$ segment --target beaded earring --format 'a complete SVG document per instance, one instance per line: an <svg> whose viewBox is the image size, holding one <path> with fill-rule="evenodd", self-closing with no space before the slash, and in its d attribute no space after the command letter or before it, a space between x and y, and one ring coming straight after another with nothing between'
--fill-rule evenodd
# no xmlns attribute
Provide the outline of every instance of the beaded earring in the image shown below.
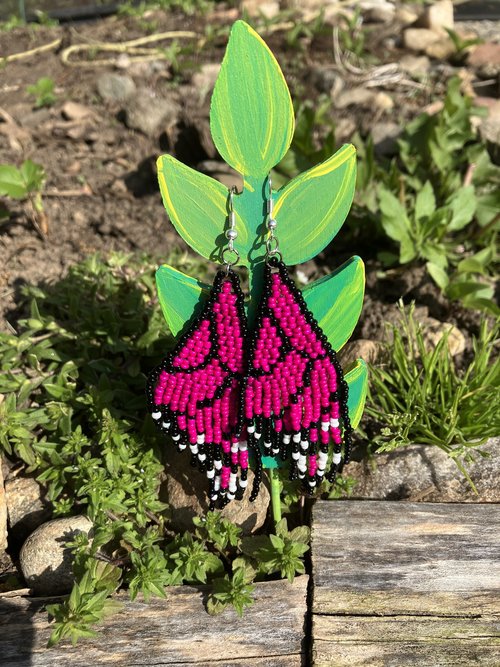
<svg viewBox="0 0 500 667"><path fill-rule="evenodd" d="M224 267L217 272L208 299L200 313L193 321L163 362L150 373L147 385L147 396L152 417L163 432L170 434L179 451L184 451L188 445L191 452L191 465L206 473L209 483L210 510L214 509L218 500L222 499L223 504L237 496L241 497L247 484L248 466L247 442L239 442L239 435L242 429L240 414L241 381L244 365L244 340L248 331L243 303L243 296L237 275L232 268L239 260L239 254L233 244L237 236L233 203L234 187L229 191L229 226L226 232L228 243L221 256Z"/></svg>
<svg viewBox="0 0 500 667"><path fill-rule="evenodd" d="M280 455L283 460L290 459L290 479L302 479L307 490L312 493L325 477L332 482L350 457L352 431L348 411L348 386L335 352L312 314L307 307L301 293L289 276L281 255L276 234L277 223L273 216L272 184L269 177L269 188L266 251L263 292L257 315L256 326L249 347L248 376L243 398L244 419L249 447L268 456ZM251 499L257 496L259 490L257 478L254 483ZM333 440L333 451L328 469L330 440Z"/></svg>

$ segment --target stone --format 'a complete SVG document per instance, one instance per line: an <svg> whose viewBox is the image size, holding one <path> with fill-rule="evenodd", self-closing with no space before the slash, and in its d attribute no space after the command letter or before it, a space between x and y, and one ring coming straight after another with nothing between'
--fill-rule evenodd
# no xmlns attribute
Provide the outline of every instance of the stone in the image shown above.
<svg viewBox="0 0 500 667"><path fill-rule="evenodd" d="M240 5L241 11L246 13L251 17L257 17L261 16L267 19L271 19L275 17L279 14L280 8L279 2L271 0L243 0Z"/></svg>
<svg viewBox="0 0 500 667"><path fill-rule="evenodd" d="M496 76L500 71L500 43L496 43L488 42L488 43L476 45L468 57L468 65L478 71L484 79Z"/></svg>
<svg viewBox="0 0 500 667"><path fill-rule="evenodd" d="M476 461L466 464L466 468L477 490L476 494L451 457L437 446L416 444L401 447L389 453L375 454L373 458L360 461L352 461L345 470L345 474L354 478L356 482L352 497L359 499L400 500L435 502L480 503L500 503L500 486L498 482L498 471L500 467L500 437L493 437L478 449L484 452L489 452L489 456L484 457L470 449Z"/></svg>
<svg viewBox="0 0 500 667"><path fill-rule="evenodd" d="M393 156L398 154L399 150L397 141L402 132L402 128L397 124L393 122L378 122L372 128L371 135L374 146L375 153L380 156Z"/></svg>
<svg viewBox="0 0 500 667"><path fill-rule="evenodd" d="M194 529L192 519L197 516L203 516L209 509L207 495L208 481L205 475L190 466L189 460L190 455L185 453L181 454L174 453L167 462L164 481L160 485L160 499L168 504L172 510L171 522L176 530L182 531ZM270 499L270 495L265 482L265 474L257 499L251 504L248 499L251 492L253 480L253 472L249 469L248 484L243 500L230 502L221 512L223 517L230 520L242 528L243 534L248 535L259 529L265 522Z"/></svg>
<svg viewBox="0 0 500 667"><path fill-rule="evenodd" d="M399 64L401 69L412 76L419 78L428 74L430 70L431 64L429 59L426 55L418 56L407 54L400 59Z"/></svg>
<svg viewBox="0 0 500 667"><path fill-rule="evenodd" d="M4 481L2 467L2 460L0 456L0 555L5 551L8 545L7 542L7 510L6 495L4 485Z"/></svg>
<svg viewBox="0 0 500 667"><path fill-rule="evenodd" d="M339 143L349 141L357 129L357 125L355 120L351 116L346 118L339 118L335 125L335 135L336 139Z"/></svg>
<svg viewBox="0 0 500 667"><path fill-rule="evenodd" d="M391 96L381 90L380 92L376 93L374 99L374 104L379 110L384 112L392 110L394 106L394 102Z"/></svg>
<svg viewBox="0 0 500 667"><path fill-rule="evenodd" d="M61 110L61 113L64 118L71 121L78 121L95 117L93 110L86 106L82 104L70 100L65 102Z"/></svg>
<svg viewBox="0 0 500 667"><path fill-rule="evenodd" d="M438 0L440 1L426 5L422 14L419 18L419 24L421 24L423 28L438 32L454 28L454 13L452 0Z"/></svg>
<svg viewBox="0 0 500 667"><path fill-rule="evenodd" d="M196 90L197 94L199 97L200 104L203 104L208 94L212 92L214 88L216 80L220 71L220 63L208 63L201 66L199 71L192 75L192 84Z"/></svg>
<svg viewBox="0 0 500 667"><path fill-rule="evenodd" d="M39 526L51 517L51 506L45 499L45 489L32 477L17 475L8 478L5 485L9 524L9 531L15 540L21 542Z"/></svg>
<svg viewBox="0 0 500 667"><path fill-rule="evenodd" d="M422 28L407 28L404 32L404 47L412 51L421 52L425 52L428 47L444 39L443 35L428 29Z"/></svg>
<svg viewBox="0 0 500 667"><path fill-rule="evenodd" d="M395 5L387 0L362 0L358 5L366 22L385 23L390 23L395 17L396 9Z"/></svg>
<svg viewBox="0 0 500 667"><path fill-rule="evenodd" d="M52 109L48 108L40 108L28 112L22 115L20 122L23 127L36 129L51 120L53 113Z"/></svg>
<svg viewBox="0 0 500 667"><path fill-rule="evenodd" d="M101 74L97 80L97 89L99 94L104 101L113 102L123 102L130 98L136 91L136 86L132 78L126 75L106 72L106 73Z"/></svg>
<svg viewBox="0 0 500 667"><path fill-rule="evenodd" d="M449 351L453 357L464 352L466 345L465 335L454 325L450 323L444 323L434 318L427 316L420 316L416 315L415 319L421 325L423 334L424 341L429 348L433 349L444 336L447 335L447 342Z"/></svg>
<svg viewBox="0 0 500 667"><path fill-rule="evenodd" d="M363 339L357 339L359 340L350 341L343 347L339 353L340 361L343 368L347 368L351 365L355 363L357 359L361 358L368 363L375 363L384 345L378 341Z"/></svg>
<svg viewBox="0 0 500 667"><path fill-rule="evenodd" d="M456 52L456 50L451 38L443 36L440 40L436 42L429 45L425 50L426 55L437 60L446 60Z"/></svg>
<svg viewBox="0 0 500 667"><path fill-rule="evenodd" d="M83 532L90 536L92 528L92 522L84 516L71 517L55 519L41 525L27 538L20 552L20 566L27 585L34 590L35 595L57 595L69 592L73 584L72 560L70 548L65 547L65 543L73 540L77 534Z"/></svg>
<svg viewBox="0 0 500 667"><path fill-rule="evenodd" d="M407 26L412 24L416 22L418 18L418 14L413 7L402 4L396 8L395 17L396 21L403 26Z"/></svg>
<svg viewBox="0 0 500 667"><path fill-rule="evenodd" d="M173 126L177 121L180 111L179 105L173 100L156 96L149 88L141 88L126 102L125 111L125 122L128 127L139 131L146 135L151 137L165 129Z"/></svg>
<svg viewBox="0 0 500 667"><path fill-rule="evenodd" d="M357 88L349 89L342 92L338 95L333 95L332 100L335 106L340 109L346 108L350 106L358 106L368 108L372 106L376 95L375 91L359 87Z"/></svg>

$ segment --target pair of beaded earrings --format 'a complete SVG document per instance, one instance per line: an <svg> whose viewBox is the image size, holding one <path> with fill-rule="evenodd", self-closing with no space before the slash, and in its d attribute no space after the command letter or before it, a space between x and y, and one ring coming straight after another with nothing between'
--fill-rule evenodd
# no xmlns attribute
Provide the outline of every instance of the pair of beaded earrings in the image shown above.
<svg viewBox="0 0 500 667"><path fill-rule="evenodd" d="M240 256L234 245L237 235L233 203L234 187L229 191L229 226L226 232L228 244L222 252L223 268L217 272L209 297L201 312L177 343L174 349L149 376L147 390L149 405L153 418L161 430L170 434L179 451L190 448L191 464L206 474L209 481L210 508L241 498L248 484L249 451L253 454L254 480L250 500L254 500L258 494L262 476L262 456L278 456L289 462L290 480L301 479L310 494L325 478L330 482L349 460L352 430L348 412L348 386L334 351L289 275L280 253L273 210L272 185L269 177L268 218L263 292L253 333L248 333L243 294L234 267ZM329 466L330 442L334 443Z"/></svg>

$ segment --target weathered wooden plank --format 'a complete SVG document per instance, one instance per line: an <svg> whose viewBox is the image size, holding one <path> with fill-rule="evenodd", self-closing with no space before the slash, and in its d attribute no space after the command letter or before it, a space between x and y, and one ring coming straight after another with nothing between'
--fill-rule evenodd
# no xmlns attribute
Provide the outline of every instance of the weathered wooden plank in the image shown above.
<svg viewBox="0 0 500 667"><path fill-rule="evenodd" d="M293 584L282 581L260 583L256 587L255 602L240 619L233 610L227 610L217 617L209 616L204 608L205 590L183 586L168 589L168 600L153 599L148 604L141 601L130 602L123 594L124 611L104 621L98 638L82 641L75 649L67 644L47 650L46 644L50 631L46 613L41 610L48 600L34 598L0 599L0 664L4 667L17 667L28 664L32 667L46 667L60 664L69 667L85 667L110 664L134 667L156 665L209 667L228 665L239 667L298 667L304 663L304 627L306 612L306 596L308 577L297 577Z"/></svg>
<svg viewBox="0 0 500 667"><path fill-rule="evenodd" d="M450 667L480 664L484 667L498 667L500 663L500 619L491 617L479 619L437 618L400 616L391 618L361 617L338 617L315 615L313 619L313 633L314 639L313 658L315 667L332 667L392 665L399 667L418 665Z"/></svg>
<svg viewBox="0 0 500 667"><path fill-rule="evenodd" d="M457 616L500 613L500 510L498 505L476 505L386 502L382 501L359 501L335 502L324 501L316 503L313 512L312 549L314 591L313 613L363 615L395 614Z"/></svg>

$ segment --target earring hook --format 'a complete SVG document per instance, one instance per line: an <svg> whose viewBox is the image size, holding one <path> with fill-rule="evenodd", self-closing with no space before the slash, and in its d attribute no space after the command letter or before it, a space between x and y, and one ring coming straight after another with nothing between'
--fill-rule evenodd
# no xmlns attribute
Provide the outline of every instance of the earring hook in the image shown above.
<svg viewBox="0 0 500 667"><path fill-rule="evenodd" d="M234 247L234 242L238 235L235 227L236 225L236 221L234 207L234 194L237 193L237 188L233 185L229 190L229 213L228 218L229 226L226 231L225 235L228 240L228 245L222 252L222 261L226 267L226 273L228 273L231 267L237 264L240 258L239 252ZM232 261L230 258L231 254L234 258Z"/></svg>

